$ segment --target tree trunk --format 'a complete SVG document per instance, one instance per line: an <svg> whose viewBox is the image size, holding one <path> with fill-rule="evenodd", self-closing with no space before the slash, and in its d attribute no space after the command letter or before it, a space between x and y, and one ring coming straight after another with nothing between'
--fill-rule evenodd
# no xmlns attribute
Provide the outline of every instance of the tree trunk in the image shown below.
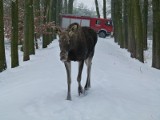
<svg viewBox="0 0 160 120"><path fill-rule="evenodd" d="M116 25L117 27L117 20L116 22L117 16L116 17L117 12L116 14L117 10L117 4L116 0L111 0L111 16L113 23L113 29L114 27L113 31L114 41L117 42L118 41L117 38L118 38L117 33L118 33L116 27L117 29Z"/></svg>
<svg viewBox="0 0 160 120"><path fill-rule="evenodd" d="M31 10L30 6L32 6L32 0L25 0L25 14L24 29L24 47L23 45L24 54L23 59L24 61L28 61L30 58L29 54L30 56L30 39L32 35L29 34L33 34L29 31L31 30L32 32L31 28L32 30L31 24L33 23L29 23L32 21L30 21L32 17L30 16L33 16L29 13L31 12L30 8Z"/></svg>
<svg viewBox="0 0 160 120"><path fill-rule="evenodd" d="M118 19L117 20L118 24L117 22L118 26L117 25L118 32L117 30L118 34L118 42L121 48L124 48L124 44L123 33L122 24L123 26L122 22L123 24L122 17L122 0L117 0L117 4L118 2L117 7L118 7L117 10L118 10L117 15Z"/></svg>
<svg viewBox="0 0 160 120"><path fill-rule="evenodd" d="M147 50L147 32L148 18L148 0L144 0L143 11L143 32L144 46L144 50Z"/></svg>
<svg viewBox="0 0 160 120"><path fill-rule="evenodd" d="M152 67L159 69L160 69L160 0L153 0L152 2L153 8L152 6L153 10L153 39L152 54Z"/></svg>
<svg viewBox="0 0 160 120"><path fill-rule="evenodd" d="M134 23L135 33L136 47L136 57L139 61L144 62L143 49L144 48L143 43L143 30L142 26L143 28L142 21L142 17L140 7L140 1L138 0L134 0Z"/></svg>
<svg viewBox="0 0 160 120"><path fill-rule="evenodd" d="M36 22L37 26L39 26L41 22L39 18L40 16L40 0L33 0L34 2L34 14L35 18L39 19L36 21L37 23Z"/></svg>
<svg viewBox="0 0 160 120"><path fill-rule="evenodd" d="M46 24L47 23L47 19L49 8L49 6L50 0L46 1L47 0L43 0L43 7L44 9L43 16L45 16L44 20L43 18L43 24ZM42 48L46 48L49 42L48 37L47 39L47 34L43 33L43 37Z"/></svg>
<svg viewBox="0 0 160 120"><path fill-rule="evenodd" d="M57 23L57 10L58 12L57 8L57 4L59 0L52 0L52 5L50 7L50 12L49 16L53 16L52 17L50 20L50 21L54 21L56 25Z"/></svg>
<svg viewBox="0 0 160 120"><path fill-rule="evenodd" d="M127 2L128 6L127 4L128 8L127 10L128 16L128 20L127 18L128 24L128 50L131 54L132 59L133 58L136 58L136 46L134 32L135 34L134 27L134 19L133 15L134 17L133 6L133 1L132 0L128 0L128 4Z"/></svg>
<svg viewBox="0 0 160 120"><path fill-rule="evenodd" d="M5 53L4 38L4 29L3 14L3 0L0 0L0 72L4 71L7 67Z"/></svg>
<svg viewBox="0 0 160 120"><path fill-rule="evenodd" d="M123 34L122 29L123 31L122 27L122 21L123 23L122 18L122 0L118 0L114 2L114 10L115 8L114 13L114 33L115 37L114 35L115 39L115 42L119 42L118 43L122 49L123 47L124 49L124 46Z"/></svg>
<svg viewBox="0 0 160 120"><path fill-rule="evenodd" d="M68 3L68 13L71 14L72 14L73 10L73 4L74 0L69 0Z"/></svg>
<svg viewBox="0 0 160 120"><path fill-rule="evenodd" d="M114 29L113 33L114 35L114 41L117 42L118 42L118 35L117 22L117 10L118 12L117 7L118 9L117 5L117 1L116 0L112 0L111 3L111 10L113 23Z"/></svg>
<svg viewBox="0 0 160 120"><path fill-rule="evenodd" d="M36 0L32 1L34 2L34 17L35 19L34 24L35 28L37 28L39 28L41 24L41 22L40 15L41 17L40 10L40 0ZM37 50L39 48L38 44L38 40L36 39L40 38L41 32L40 34L39 30L35 31L37 30L35 29L34 35L35 45Z"/></svg>
<svg viewBox="0 0 160 120"><path fill-rule="evenodd" d="M54 21L56 25L57 21L57 4L58 0L50 0L49 9L48 7L49 10L47 16L47 22L53 22ZM49 43L47 44L50 44L53 40L53 39L56 37L51 34L48 34ZM53 33L51 28L49 28L47 29L48 33Z"/></svg>
<svg viewBox="0 0 160 120"><path fill-rule="evenodd" d="M103 0L103 17L106 18L106 0Z"/></svg>
<svg viewBox="0 0 160 120"><path fill-rule="evenodd" d="M60 15L62 11L62 0L58 0L57 2L57 6L56 13L57 11L56 17L57 15L56 24L59 25L60 25Z"/></svg>
<svg viewBox="0 0 160 120"><path fill-rule="evenodd" d="M14 1L16 2L12 1L11 6L12 6L11 10L12 20L12 30L11 45L11 68L13 68L19 66L18 51L18 0Z"/></svg>
<svg viewBox="0 0 160 120"><path fill-rule="evenodd" d="M33 5L33 0L28 0L29 2L29 8L28 6L29 12L29 22L28 27L29 25L29 51L30 55L35 54L35 50L34 37L34 18Z"/></svg>
<svg viewBox="0 0 160 120"><path fill-rule="evenodd" d="M123 0L123 28L122 26L123 30L123 36L124 42L124 46L127 50L128 46L128 10L127 12L128 8L128 0Z"/></svg>
<svg viewBox="0 0 160 120"><path fill-rule="evenodd" d="M68 13L68 5L67 2L68 4L67 0L64 0L64 12L65 14Z"/></svg>
<svg viewBox="0 0 160 120"><path fill-rule="evenodd" d="M114 26L114 18L115 14L114 16L115 12L115 0L111 0L111 16L113 23Z"/></svg>
<svg viewBox="0 0 160 120"><path fill-rule="evenodd" d="M96 11L97 13L97 17L100 18L100 14L99 9L98 2L99 1L95 0Z"/></svg>

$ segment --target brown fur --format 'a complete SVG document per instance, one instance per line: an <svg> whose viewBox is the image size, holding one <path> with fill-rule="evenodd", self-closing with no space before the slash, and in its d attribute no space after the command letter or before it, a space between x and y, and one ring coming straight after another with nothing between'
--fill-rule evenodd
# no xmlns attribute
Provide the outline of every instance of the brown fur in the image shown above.
<svg viewBox="0 0 160 120"><path fill-rule="evenodd" d="M83 63L86 62L87 68L87 79L85 87L85 91L86 90L90 87L90 76L92 60L94 53L95 46L97 42L97 34L94 30L89 27L82 27L78 25L80 24L74 23L70 25L69 26L65 31L61 31L59 28L55 28L55 32L56 30L59 35L59 39L60 53L60 58L64 63L66 68L68 85L68 91L67 100L71 100L70 88L71 82L71 61L78 61L79 63L79 69L77 79L79 87L78 88L79 95L84 92L83 91L81 84L81 75L83 67Z"/></svg>
<svg viewBox="0 0 160 120"><path fill-rule="evenodd" d="M93 56L94 52L94 48L97 41L97 33L92 29L88 27L81 27L78 25L78 28L76 30L72 30L72 26L77 25L76 23L74 23L70 25L67 30L68 31L73 34L72 35L70 38L70 49L68 55L68 60L71 61L79 61L87 59L89 56ZM73 32L70 32L71 31Z"/></svg>

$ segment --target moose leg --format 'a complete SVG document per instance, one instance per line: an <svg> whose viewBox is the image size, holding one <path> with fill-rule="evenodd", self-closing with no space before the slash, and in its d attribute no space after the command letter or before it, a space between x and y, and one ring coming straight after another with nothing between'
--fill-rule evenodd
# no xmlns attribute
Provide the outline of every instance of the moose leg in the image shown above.
<svg viewBox="0 0 160 120"><path fill-rule="evenodd" d="M71 100L71 62L64 62L66 68L67 78L68 87L67 100Z"/></svg>
<svg viewBox="0 0 160 120"><path fill-rule="evenodd" d="M86 82L85 89L86 90L91 87L90 82L91 68L92 62L92 58L88 58L85 62L87 66L87 78Z"/></svg>
<svg viewBox="0 0 160 120"><path fill-rule="evenodd" d="M83 68L84 62L85 61L80 61L79 63L78 74L77 78L78 84L78 91L79 95L83 93L83 89L81 85L81 76Z"/></svg>

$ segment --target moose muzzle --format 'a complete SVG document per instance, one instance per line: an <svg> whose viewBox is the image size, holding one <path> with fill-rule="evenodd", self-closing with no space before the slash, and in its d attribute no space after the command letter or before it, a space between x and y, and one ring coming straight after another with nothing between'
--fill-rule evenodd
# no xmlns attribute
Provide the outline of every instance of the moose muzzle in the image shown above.
<svg viewBox="0 0 160 120"><path fill-rule="evenodd" d="M63 63L64 62L68 60L68 52L61 51L60 54L60 59Z"/></svg>

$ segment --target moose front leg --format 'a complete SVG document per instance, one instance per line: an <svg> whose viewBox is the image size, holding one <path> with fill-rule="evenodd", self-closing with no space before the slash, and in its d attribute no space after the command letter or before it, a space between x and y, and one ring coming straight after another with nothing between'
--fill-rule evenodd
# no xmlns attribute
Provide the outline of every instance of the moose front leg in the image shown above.
<svg viewBox="0 0 160 120"><path fill-rule="evenodd" d="M66 69L67 77L68 89L67 98L65 99L70 100L71 100L71 62L64 62Z"/></svg>
<svg viewBox="0 0 160 120"><path fill-rule="evenodd" d="M79 95L83 93L83 89L81 85L81 76L83 68L84 62L85 61L79 61L78 75L77 77L78 85L78 91Z"/></svg>

